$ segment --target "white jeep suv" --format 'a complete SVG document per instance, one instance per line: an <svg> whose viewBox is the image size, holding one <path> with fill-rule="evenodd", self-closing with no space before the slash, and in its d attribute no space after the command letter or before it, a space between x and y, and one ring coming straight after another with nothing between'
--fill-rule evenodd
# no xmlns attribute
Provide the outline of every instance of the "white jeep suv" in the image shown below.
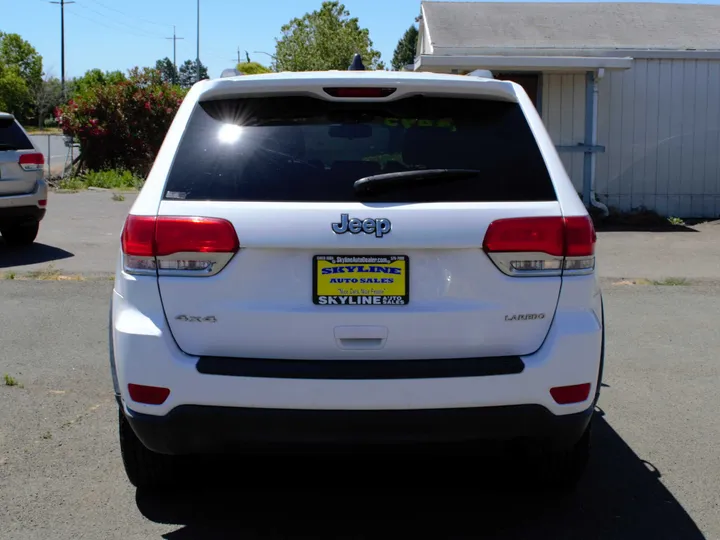
<svg viewBox="0 0 720 540"><path fill-rule="evenodd" d="M553 481L572 486L588 458L590 426L602 374L604 335L602 297L595 271L593 224L566 173L538 113L521 87L514 83L472 76L360 71L255 75L204 81L194 86L178 111L147 180L124 224L111 308L109 354L119 410L120 444L128 477L137 487L168 483L181 456L232 452L267 445L369 445L475 441L529 442Z"/></svg>

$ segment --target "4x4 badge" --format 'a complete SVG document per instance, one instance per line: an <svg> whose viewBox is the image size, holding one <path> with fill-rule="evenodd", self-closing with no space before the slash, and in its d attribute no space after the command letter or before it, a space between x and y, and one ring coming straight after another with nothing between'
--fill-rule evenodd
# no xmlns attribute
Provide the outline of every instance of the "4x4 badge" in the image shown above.
<svg viewBox="0 0 720 540"><path fill-rule="evenodd" d="M383 218L379 218L373 219L369 218L365 219L349 218L349 214L341 214L341 218L340 222L331 225L333 232L337 234L343 234L349 232L352 234L360 234L358 233L373 234L379 238L391 232L392 226L390 220Z"/></svg>

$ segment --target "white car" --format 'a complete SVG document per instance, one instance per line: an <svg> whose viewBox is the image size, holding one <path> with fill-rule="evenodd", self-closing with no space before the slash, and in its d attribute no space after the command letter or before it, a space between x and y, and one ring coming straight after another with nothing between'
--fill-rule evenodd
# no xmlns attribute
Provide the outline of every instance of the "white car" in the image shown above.
<svg viewBox="0 0 720 540"><path fill-rule="evenodd" d="M569 487L575 483L588 458L591 420L600 389L604 352L604 323L601 290L595 272L595 229L532 102L518 84L493 79L453 75L348 70L344 72L280 73L203 81L193 87L177 113L148 178L124 224L110 315L111 368L119 409L120 443L127 475L135 486L168 485L180 456L225 453L264 446L390 444L479 441L525 442L552 485Z"/></svg>

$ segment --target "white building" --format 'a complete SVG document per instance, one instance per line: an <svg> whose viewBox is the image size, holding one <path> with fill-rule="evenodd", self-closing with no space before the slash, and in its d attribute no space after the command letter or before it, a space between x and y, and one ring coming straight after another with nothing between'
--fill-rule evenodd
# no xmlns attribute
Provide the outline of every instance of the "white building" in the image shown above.
<svg viewBox="0 0 720 540"><path fill-rule="evenodd" d="M465 74L476 69L490 69L497 78L511 79L523 85L536 104L578 190L588 202L593 190L598 201L623 211L644 207L666 216L711 218L720 216L720 5L648 3L531 3L423 2L415 70Z"/></svg>

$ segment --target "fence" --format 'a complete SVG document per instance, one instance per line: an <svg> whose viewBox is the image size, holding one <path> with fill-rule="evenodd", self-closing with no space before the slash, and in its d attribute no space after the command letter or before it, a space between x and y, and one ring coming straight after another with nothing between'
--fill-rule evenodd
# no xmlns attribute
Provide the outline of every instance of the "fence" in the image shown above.
<svg viewBox="0 0 720 540"><path fill-rule="evenodd" d="M45 160L45 178L58 177L64 177L69 170L74 159L78 157L79 153L79 145L78 145L62 135L31 135L30 137L33 143L39 151L43 153Z"/></svg>

